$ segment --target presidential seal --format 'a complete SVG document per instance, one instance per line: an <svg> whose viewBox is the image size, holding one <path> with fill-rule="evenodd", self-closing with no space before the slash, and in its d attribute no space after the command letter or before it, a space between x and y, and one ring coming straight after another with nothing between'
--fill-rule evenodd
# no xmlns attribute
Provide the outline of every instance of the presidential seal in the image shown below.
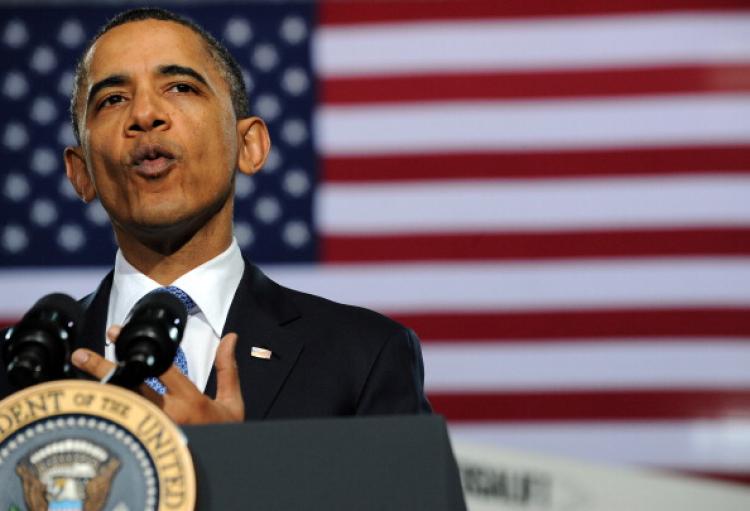
<svg viewBox="0 0 750 511"><path fill-rule="evenodd" d="M130 391L114 386L79 380L62 380L42 384L17 392L0 403L0 511L136 511L194 510L196 493L195 473L184 435L164 413L149 401Z"/></svg>

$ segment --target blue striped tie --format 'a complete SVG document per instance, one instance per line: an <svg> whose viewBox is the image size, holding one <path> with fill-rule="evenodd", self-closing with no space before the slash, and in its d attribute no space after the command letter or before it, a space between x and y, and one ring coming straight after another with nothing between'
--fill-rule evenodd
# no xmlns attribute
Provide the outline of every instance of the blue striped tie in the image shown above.
<svg viewBox="0 0 750 511"><path fill-rule="evenodd" d="M192 315L199 310L197 306L187 293L178 287L174 286L166 286L168 287L159 288L148 294L155 293L166 292L174 296L180 300L186 308L188 315ZM183 375L188 376L188 370L186 357L182 348L178 346L176 354L173 363L180 371ZM146 384L158 393L163 395L166 391L165 386L156 378L152 377L145 380Z"/></svg>

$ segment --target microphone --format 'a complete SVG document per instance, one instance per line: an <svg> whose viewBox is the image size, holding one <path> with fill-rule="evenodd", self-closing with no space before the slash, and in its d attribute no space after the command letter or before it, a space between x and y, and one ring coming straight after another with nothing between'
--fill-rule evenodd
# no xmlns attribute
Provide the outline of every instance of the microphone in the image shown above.
<svg viewBox="0 0 750 511"><path fill-rule="evenodd" d="M171 366L182 338L187 320L187 310L180 300L167 292L154 292L145 296L135 305L130 319L123 327L115 344L115 350L118 363L111 374L103 379L102 383L108 383L135 390L146 378L159 376Z"/></svg>
<svg viewBox="0 0 750 511"><path fill-rule="evenodd" d="M83 315L83 307L72 297L59 293L53 293L45 296L36 302L32 308L26 313L18 324L8 329L5 333L2 346L2 355L9 384L20 389L43 382L72 377L70 362L71 347L78 336Z"/></svg>

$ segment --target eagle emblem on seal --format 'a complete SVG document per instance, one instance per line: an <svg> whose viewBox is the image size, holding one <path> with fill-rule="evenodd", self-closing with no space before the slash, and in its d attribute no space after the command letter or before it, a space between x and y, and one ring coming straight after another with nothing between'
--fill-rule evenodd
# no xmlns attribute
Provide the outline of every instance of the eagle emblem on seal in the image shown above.
<svg viewBox="0 0 750 511"><path fill-rule="evenodd" d="M121 464L120 460L105 448L85 439L67 438L44 445L20 460L16 466L16 472L21 480L26 506L29 511L99 511L104 508L113 480Z"/></svg>

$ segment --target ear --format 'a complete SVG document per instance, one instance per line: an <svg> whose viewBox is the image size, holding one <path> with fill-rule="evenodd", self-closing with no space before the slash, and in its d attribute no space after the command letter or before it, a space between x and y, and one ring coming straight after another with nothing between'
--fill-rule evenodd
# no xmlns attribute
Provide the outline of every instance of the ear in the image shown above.
<svg viewBox="0 0 750 511"><path fill-rule="evenodd" d="M237 124L239 140L239 148L238 167L241 172L248 175L254 174L261 169L266 160L270 150L271 145L268 130L264 122L259 117L250 117L239 120Z"/></svg>
<svg viewBox="0 0 750 511"><path fill-rule="evenodd" d="M67 146L64 151L64 159L66 170L66 174L76 192L86 204L90 202L96 197L96 191L90 176L87 170L85 159L80 146L75 147Z"/></svg>

